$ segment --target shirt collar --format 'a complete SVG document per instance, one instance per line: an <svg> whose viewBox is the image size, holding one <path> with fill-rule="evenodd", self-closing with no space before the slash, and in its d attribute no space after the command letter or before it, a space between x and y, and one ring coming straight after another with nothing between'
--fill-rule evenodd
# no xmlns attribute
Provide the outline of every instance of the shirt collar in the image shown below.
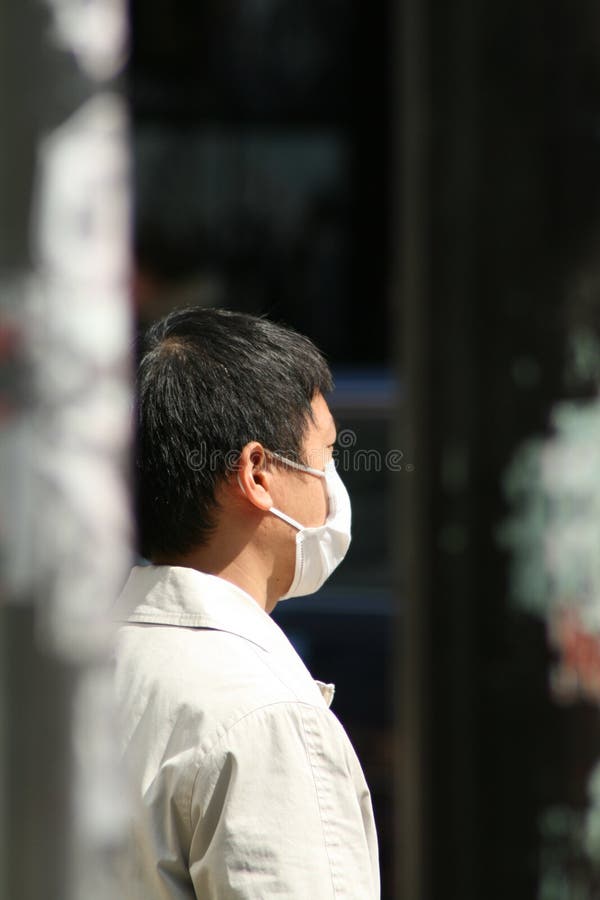
<svg viewBox="0 0 600 900"><path fill-rule="evenodd" d="M189 568L173 566L150 566L134 566L113 611L113 618L119 622L131 622L201 628L210 628L242 636L268 651L277 643L279 630L277 625L252 597L240 588L221 578Z"/></svg>

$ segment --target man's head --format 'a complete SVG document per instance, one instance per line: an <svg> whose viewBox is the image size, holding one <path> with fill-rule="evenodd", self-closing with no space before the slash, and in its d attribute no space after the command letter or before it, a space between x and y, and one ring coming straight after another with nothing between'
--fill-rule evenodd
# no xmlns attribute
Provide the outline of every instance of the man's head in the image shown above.
<svg viewBox="0 0 600 900"><path fill-rule="evenodd" d="M266 458L262 450L271 450L287 458L319 468L325 465L305 456L320 451L336 436L323 395L333 387L330 371L321 354L307 338L262 318L222 310L194 308L171 313L147 332L138 377L138 428L136 454L137 498L140 550L145 557L156 561L180 559L209 541L218 520L221 489L245 465L248 471L257 463L264 466ZM274 487L285 485L289 479L279 479ZM311 479L299 472L295 477ZM256 505L252 489L250 501Z"/></svg>

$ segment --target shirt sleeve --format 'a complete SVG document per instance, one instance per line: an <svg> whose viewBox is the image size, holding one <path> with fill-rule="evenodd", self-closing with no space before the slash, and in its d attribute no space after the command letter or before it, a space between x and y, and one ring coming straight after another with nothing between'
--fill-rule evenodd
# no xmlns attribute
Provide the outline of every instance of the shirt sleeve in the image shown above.
<svg viewBox="0 0 600 900"><path fill-rule="evenodd" d="M379 897L377 848L370 797L360 766L343 728L331 712L302 703L281 702L256 710L236 723L209 754L199 760L190 807L192 838L190 848L189 869L196 896L205 900L262 900L276 897L303 900L375 900Z"/></svg>

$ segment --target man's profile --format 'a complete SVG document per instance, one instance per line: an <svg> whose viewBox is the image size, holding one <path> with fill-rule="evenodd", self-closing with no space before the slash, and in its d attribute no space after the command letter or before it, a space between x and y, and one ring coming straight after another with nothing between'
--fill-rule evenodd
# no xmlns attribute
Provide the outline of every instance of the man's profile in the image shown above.
<svg viewBox="0 0 600 900"><path fill-rule="evenodd" d="M217 309L195 308L173 312L149 330L138 374L136 468L140 552L152 565L134 567L117 605L116 679L126 763L137 801L125 897L221 900L284 898L370 900L379 896L377 845L369 791L349 739L330 709L332 687L314 681L288 640L269 614L281 599L315 592L344 557L350 541L350 500L331 456L337 432L324 395L332 388L331 374L322 356L307 338L265 319Z"/></svg>

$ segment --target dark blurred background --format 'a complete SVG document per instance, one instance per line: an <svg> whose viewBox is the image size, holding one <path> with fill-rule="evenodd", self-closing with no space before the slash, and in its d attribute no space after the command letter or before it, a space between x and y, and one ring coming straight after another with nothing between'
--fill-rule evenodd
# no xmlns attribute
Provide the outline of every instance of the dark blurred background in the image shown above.
<svg viewBox="0 0 600 900"><path fill-rule="evenodd" d="M349 0L178 3L133 1L133 47L130 82L134 119L137 287L142 318L155 315L161 305L172 306L174 286L186 300L190 292L197 298L283 319L311 335L335 364L382 365L391 357L386 306L387 162L389 154L387 100L386 8L376 4L367 10Z"/></svg>
<svg viewBox="0 0 600 900"><path fill-rule="evenodd" d="M550 690L550 668L565 648L548 643L549 618L511 600L510 552L497 541L498 528L511 511L502 485L512 458L525 439L552 434L552 409L564 397L583 404L597 396L600 216L600 9L590 0L568 5L554 0L496 3L459 0L438 8L429 0L361 4L350 0L207 0L201 3L131 0L132 52L127 78L134 157L134 295L140 328L174 307L199 302L265 314L307 333L326 352L338 384L331 402L345 441L342 474L352 494L355 536L348 559L319 596L282 604L275 614L317 678L338 683L334 708L356 745L372 789L381 845L383 898L591 900L600 895L596 864L584 847L590 776L600 752L597 701L585 686L562 706ZM583 336L588 364L574 364ZM572 658L572 677L585 680Z"/></svg>

